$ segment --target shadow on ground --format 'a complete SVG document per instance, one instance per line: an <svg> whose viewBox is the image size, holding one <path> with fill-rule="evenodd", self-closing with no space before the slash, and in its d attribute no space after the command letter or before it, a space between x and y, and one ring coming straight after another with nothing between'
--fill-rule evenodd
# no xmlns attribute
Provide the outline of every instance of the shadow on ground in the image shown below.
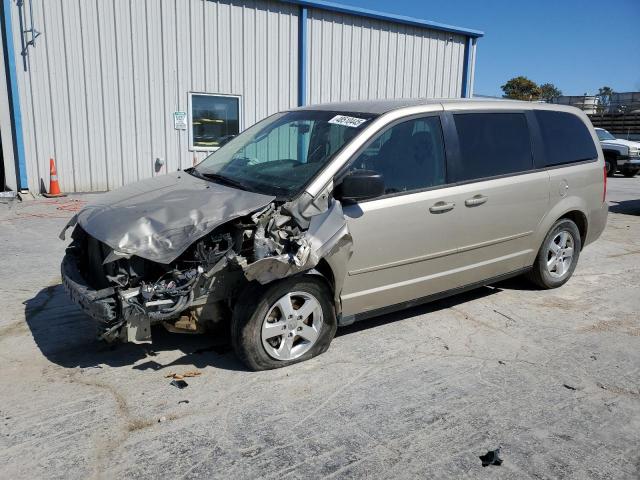
<svg viewBox="0 0 640 480"><path fill-rule="evenodd" d="M424 315L459 305L469 301L486 297L498 293L501 289L494 287L483 287L439 300L399 310L395 312L386 314L360 321L348 326L338 329L337 336L346 335L358 332L386 324L411 318L417 316Z"/></svg>
<svg viewBox="0 0 640 480"><path fill-rule="evenodd" d="M96 340L94 321L69 300L61 284L44 288L34 297L25 302L25 317L36 344L44 356L52 362L66 368L84 367L89 368L104 365L115 367L131 365L136 370L158 370L184 365L193 365L199 368L210 366L224 369L244 371L245 367L234 355L230 344L228 331L220 331L202 335L173 334L168 332L161 326L152 327L153 343L141 345L133 344L107 344ZM338 335L347 335L378 326L437 311L497 293L504 289L522 289L531 288L529 284L518 278L489 287L484 287L440 300L368 319L338 330ZM159 352L179 350L183 355L169 364L160 364L155 358Z"/></svg>
<svg viewBox="0 0 640 480"><path fill-rule="evenodd" d="M610 204L609 209L610 212L615 213L631 215L640 216L640 199L634 199L632 200L628 200L617 202L614 204Z"/></svg>
<svg viewBox="0 0 640 480"><path fill-rule="evenodd" d="M237 370L247 370L244 366L232 353L226 332L217 335L209 334L201 335L173 334L168 332L161 326L153 327L152 331L153 343L144 345L130 344L108 344L95 340L96 331L94 321L70 301L61 285L44 288L34 297L25 302L25 317L36 344L44 356L52 362L66 368L82 367L87 368L105 365L116 367L131 365L133 369L143 370L148 369L158 370L183 365L193 365L199 368L211 365L224 369ZM176 351L184 354L170 364L160 364L154 359L160 351ZM143 358L148 361L139 363Z"/></svg>

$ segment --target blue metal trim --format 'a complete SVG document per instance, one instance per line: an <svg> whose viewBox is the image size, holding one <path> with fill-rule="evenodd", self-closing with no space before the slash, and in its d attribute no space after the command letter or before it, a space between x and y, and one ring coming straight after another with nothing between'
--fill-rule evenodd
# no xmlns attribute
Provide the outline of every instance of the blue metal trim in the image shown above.
<svg viewBox="0 0 640 480"><path fill-rule="evenodd" d="M308 9L301 5L299 14L298 39L298 105L302 106L306 104L306 93L307 71L308 64L307 53L307 42L308 30L307 25Z"/></svg>
<svg viewBox="0 0 640 480"><path fill-rule="evenodd" d="M350 6L322 0L279 0L285 3L295 4L304 7L308 7L348 14L364 17L416 26L450 32L476 38L484 36L484 32L477 30L471 29L405 16L376 11L364 8Z"/></svg>
<svg viewBox="0 0 640 480"><path fill-rule="evenodd" d="M23 136L21 110L20 104L15 56L11 18L11 0L3 0L3 15L4 27L2 30L6 54L6 67L8 71L9 81L10 105L10 114L13 132L13 137L14 151L17 156L17 171L18 189L28 189L28 184L25 153Z"/></svg>
<svg viewBox="0 0 640 480"><path fill-rule="evenodd" d="M462 87L461 96L468 99L470 91L469 85L470 77L470 71L471 49L472 51L471 44L472 40L470 36L466 40L464 50L464 57L462 79Z"/></svg>

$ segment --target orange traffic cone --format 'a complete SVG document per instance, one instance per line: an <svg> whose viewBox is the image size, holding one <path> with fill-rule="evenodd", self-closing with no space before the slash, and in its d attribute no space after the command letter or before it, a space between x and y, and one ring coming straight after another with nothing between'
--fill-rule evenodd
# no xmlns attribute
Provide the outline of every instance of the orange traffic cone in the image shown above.
<svg viewBox="0 0 640 480"><path fill-rule="evenodd" d="M55 163L54 159L50 157L50 184L49 193L44 192L43 195L48 198L61 197L67 196L65 195L67 194L61 193L59 185Z"/></svg>

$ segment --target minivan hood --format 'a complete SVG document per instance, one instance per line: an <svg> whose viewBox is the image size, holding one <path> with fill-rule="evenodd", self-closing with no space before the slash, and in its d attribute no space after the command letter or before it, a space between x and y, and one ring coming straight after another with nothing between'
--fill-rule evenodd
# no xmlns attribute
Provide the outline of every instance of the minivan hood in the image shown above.
<svg viewBox="0 0 640 480"><path fill-rule="evenodd" d="M104 194L81 210L64 229L77 223L89 234L125 256L135 255L156 262L166 264L171 263L194 242L224 223L258 210L268 205L276 197L241 190L198 178L184 172L176 172L135 183Z"/></svg>

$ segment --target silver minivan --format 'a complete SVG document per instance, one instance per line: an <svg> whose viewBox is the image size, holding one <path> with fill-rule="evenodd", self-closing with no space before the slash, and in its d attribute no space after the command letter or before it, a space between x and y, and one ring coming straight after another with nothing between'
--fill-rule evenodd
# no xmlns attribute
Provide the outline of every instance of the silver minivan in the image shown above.
<svg viewBox="0 0 640 480"><path fill-rule="evenodd" d="M305 360L326 351L339 326L525 273L540 288L558 288L572 276L582 249L599 237L607 222L606 171L598 139L585 113L570 107L520 102L457 100L395 100L324 104L274 114L231 139L195 167L136 183L106 194L77 214L64 229L75 227L62 266L63 283L71 298L97 321L100 339L112 341L150 342L152 325L161 324L171 331L194 333L229 324L234 351L251 370L270 369Z"/></svg>

